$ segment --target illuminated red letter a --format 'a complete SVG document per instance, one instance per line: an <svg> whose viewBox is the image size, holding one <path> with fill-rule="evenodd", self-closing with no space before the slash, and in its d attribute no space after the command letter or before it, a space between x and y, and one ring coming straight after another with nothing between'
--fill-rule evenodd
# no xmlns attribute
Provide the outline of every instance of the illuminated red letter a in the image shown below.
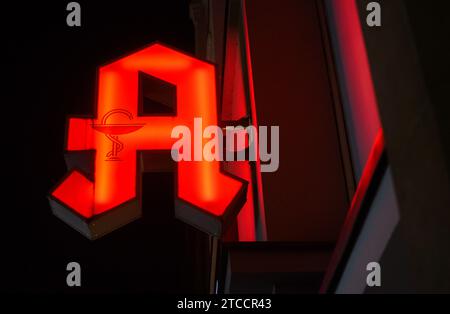
<svg viewBox="0 0 450 314"><path fill-rule="evenodd" d="M171 138L171 130L178 125L186 125L193 131L194 117L203 118L203 126L218 125L217 114L214 66L159 44L154 44L149 47L100 68L96 114L95 118L69 118L66 146L70 171L63 181L53 190L49 198L54 214L91 239L95 239L141 216L140 193L140 172L145 170L143 160L152 160L141 157L147 152L170 151L176 139ZM176 163L175 211L177 217L213 235L221 235L226 224L237 212L245 201L247 184L241 180L222 173L219 161L181 161ZM158 80L173 87L176 111L172 114L144 115L141 107L142 77ZM79 156L92 156L92 167L86 166L86 162Z"/></svg>

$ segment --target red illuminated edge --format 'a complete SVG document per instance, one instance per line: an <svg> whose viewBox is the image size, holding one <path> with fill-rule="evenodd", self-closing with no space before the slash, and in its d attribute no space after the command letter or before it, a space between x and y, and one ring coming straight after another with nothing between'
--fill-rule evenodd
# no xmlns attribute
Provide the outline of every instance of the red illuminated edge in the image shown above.
<svg viewBox="0 0 450 314"><path fill-rule="evenodd" d="M331 292L335 290L342 275L353 248L364 224L364 223L382 180L387 170L388 164L383 133L380 129L373 145L372 149L353 198L340 234L323 281L320 289L320 293L324 293Z"/></svg>
<svg viewBox="0 0 450 314"><path fill-rule="evenodd" d="M241 52L245 54L243 59L243 70L246 74L247 78L246 83L248 84L249 98L251 112L251 123L256 126L258 126L254 85L252 61L249 32L248 27L247 10L245 0L241 2L241 9L243 28L243 32L245 49ZM249 164L255 169L252 172L255 194L254 198L257 205L255 212L255 231L260 239L261 240L267 240L267 227L266 223L264 199L262 175L261 170L261 165L258 151L258 156L256 162ZM258 224L256 223L256 219L259 219L260 228L257 228Z"/></svg>

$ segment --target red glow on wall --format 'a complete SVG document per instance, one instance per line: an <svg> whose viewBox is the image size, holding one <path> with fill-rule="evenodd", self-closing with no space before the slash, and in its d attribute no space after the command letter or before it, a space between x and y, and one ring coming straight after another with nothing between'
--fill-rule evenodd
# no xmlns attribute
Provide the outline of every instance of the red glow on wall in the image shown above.
<svg viewBox="0 0 450 314"><path fill-rule="evenodd" d="M171 139L172 128L178 125L185 125L193 130L194 118L199 117L203 118L203 127L218 124L217 117L215 73L214 66L159 44L155 44L100 68L99 76L96 118L69 118L66 150L70 152L76 151L95 150L95 167L94 182L90 181L80 172L75 170L53 191L52 196L86 218L101 214L137 197L137 152L149 150L170 150L177 139ZM220 163L216 161L179 161L177 165L177 197L215 216L221 216L227 207L242 187L242 182L220 172ZM138 112L138 77L140 71L176 86L177 96L177 116L140 116Z"/></svg>
<svg viewBox="0 0 450 314"><path fill-rule="evenodd" d="M341 87L342 93L346 97L351 110L348 120L350 121L348 126L355 139L354 145L356 153L352 156L356 165L356 174L358 178L367 161L376 137L381 126L379 118L377 100L374 88L368 56L359 15L356 0L334 0L329 2L333 12L334 24L334 31L336 35L336 51L341 67L343 79L343 83Z"/></svg>

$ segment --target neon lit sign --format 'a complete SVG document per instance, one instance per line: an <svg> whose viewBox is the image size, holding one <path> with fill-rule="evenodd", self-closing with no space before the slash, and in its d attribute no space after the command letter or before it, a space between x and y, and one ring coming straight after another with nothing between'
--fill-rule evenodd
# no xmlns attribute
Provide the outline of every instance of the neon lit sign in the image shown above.
<svg viewBox="0 0 450 314"><path fill-rule="evenodd" d="M210 64L159 44L154 44L144 49L99 68L97 105L95 117L71 117L68 121L66 149L69 157L75 154L91 154L93 160L91 168L75 157L70 171L60 184L52 191L49 198L53 213L91 239L97 238L141 216L140 191L140 175L148 168L146 155L163 151L169 151L176 139L171 138L171 130L180 123L193 129L194 118L200 117L206 125L218 125L215 78L215 67ZM175 166L176 190L175 211L177 217L211 234L221 235L227 224L243 205L246 197L247 183L241 179L222 172L220 161L178 161ZM176 93L175 100L176 114L146 114L142 112L141 79L144 75L172 86Z"/></svg>

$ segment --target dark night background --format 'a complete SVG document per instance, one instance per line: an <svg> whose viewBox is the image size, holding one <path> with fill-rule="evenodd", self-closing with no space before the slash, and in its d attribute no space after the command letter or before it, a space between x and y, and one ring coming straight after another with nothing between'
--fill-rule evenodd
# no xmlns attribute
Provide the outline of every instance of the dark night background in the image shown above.
<svg viewBox="0 0 450 314"><path fill-rule="evenodd" d="M91 292L95 291L160 292L205 292L204 275L194 270L200 266L194 257L199 255L188 241L193 238L207 241L205 236L173 218L173 178L171 174L150 174L144 176L143 218L130 224L95 242L91 242L52 215L46 196L50 190L66 173L63 150L66 117L70 114L91 114L95 99L97 67L157 40L190 53L194 53L194 28L189 16L189 1L127 1L126 5L104 1L81 1L82 27L66 26L66 6L69 0L57 3L35 2L31 4L8 4L2 7L3 50L7 52L2 66L7 70L6 101L4 97L2 127L6 132L2 152L3 168L8 174L8 186L13 186L13 191L8 191L2 206L2 218L1 275L2 289L9 291L42 291ZM66 264L72 261L80 262L82 270L82 288L66 287Z"/></svg>
<svg viewBox="0 0 450 314"><path fill-rule="evenodd" d="M190 53L194 52L194 28L189 16L189 0L129 1L124 2L80 1L82 11L82 27L70 27L66 26L66 5L71 1L19 3L2 3L1 18L2 76L0 153L2 186L0 258L1 291L57 292L207 292L205 273L197 271L206 265L199 263L203 253L195 243L205 244L207 240L205 236L173 218L172 174L154 174L144 176L143 218L128 225L94 242L87 240L52 214L46 197L49 191L66 173L63 152L66 117L70 114L91 114L95 99L97 66L158 40ZM432 2L405 0L420 59L420 64L431 100L438 118L440 134L446 147L445 156L450 161L449 104L448 100L449 76L449 50L448 1ZM72 261L80 262L82 269L82 288L68 288L66 284L66 264ZM439 243L427 243L441 250Z"/></svg>

